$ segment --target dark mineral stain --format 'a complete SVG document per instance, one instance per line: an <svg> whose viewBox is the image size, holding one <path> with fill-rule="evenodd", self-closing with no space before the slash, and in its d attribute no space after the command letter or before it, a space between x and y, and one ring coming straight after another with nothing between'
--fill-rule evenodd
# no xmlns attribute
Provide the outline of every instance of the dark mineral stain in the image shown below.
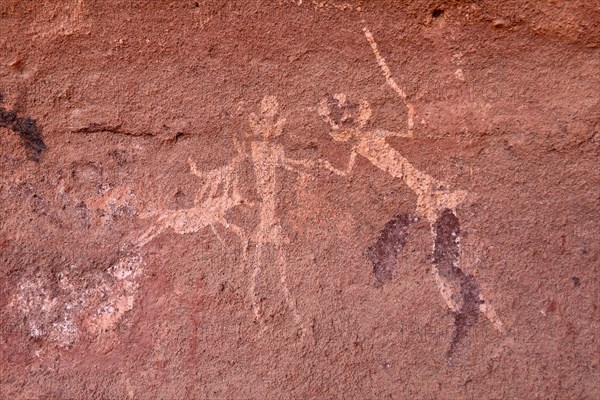
<svg viewBox="0 0 600 400"><path fill-rule="evenodd" d="M444 13L444 10L442 9L437 8L433 10L431 14L433 18L437 18L441 17Z"/></svg>
<svg viewBox="0 0 600 400"><path fill-rule="evenodd" d="M35 120L29 117L19 117L13 110L8 110L4 107L0 107L0 127L7 128L11 130L19 135L24 146L28 148L32 153L32 157L35 161L39 161L40 156L46 148L45 144L42 137L41 128L37 125ZM0 104L3 99L0 94Z"/></svg>
<svg viewBox="0 0 600 400"><path fill-rule="evenodd" d="M366 254L367 258L372 262L373 266L374 281L373 286L379 287L386 282L391 281L393 272L397 265L397 257L407 243L409 226L413 223L410 214L398 214L392 218L389 222L387 222L375 243L367 249Z"/></svg>
<svg viewBox="0 0 600 400"><path fill-rule="evenodd" d="M447 355L449 363L453 364L454 358L465 346L468 338L469 332L478 322L480 301L480 291L473 276L465 273L458 267L460 249L459 242L461 233L459 220L451 210L446 209L433 225L435 236L434 262L441 277L455 287L459 287L462 301L460 309L454 313L455 321L455 329Z"/></svg>

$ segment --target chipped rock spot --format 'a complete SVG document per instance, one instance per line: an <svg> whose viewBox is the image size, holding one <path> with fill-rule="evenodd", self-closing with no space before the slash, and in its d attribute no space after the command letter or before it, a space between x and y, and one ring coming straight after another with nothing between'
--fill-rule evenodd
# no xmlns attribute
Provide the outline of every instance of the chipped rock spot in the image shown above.
<svg viewBox="0 0 600 400"><path fill-rule="evenodd" d="M87 199L85 202L87 209L93 210L97 213L92 220L92 225L96 226L110 224L113 220L122 216L134 215L136 211L134 204L136 200L133 190L125 187L113 187L109 184L105 184L101 188L98 195Z"/></svg>
<svg viewBox="0 0 600 400"><path fill-rule="evenodd" d="M34 276L24 276L21 281L11 303L23 316L27 332L31 338L50 342L61 348L71 348L85 335L94 338L114 328L128 311L133 309L140 279L143 273L143 262L140 256L127 256L105 271L82 272L78 266L72 265L57 273L44 276L39 272Z"/></svg>
<svg viewBox="0 0 600 400"><path fill-rule="evenodd" d="M391 219L384 227L375 243L367 249L366 255L373 265L374 287L381 287L383 283L391 281L393 272L397 266L397 258L400 253L408 241L409 227L413 222L409 214L398 214Z"/></svg>
<svg viewBox="0 0 600 400"><path fill-rule="evenodd" d="M95 332L99 334L116 326L125 313L133 309L135 296L139 286L138 280L141 276L142 270L140 267L142 263L141 257L137 256L132 256L121 261L109 269L109 273L115 280L107 300L97 307L95 314L89 320L88 327L90 331Z"/></svg>

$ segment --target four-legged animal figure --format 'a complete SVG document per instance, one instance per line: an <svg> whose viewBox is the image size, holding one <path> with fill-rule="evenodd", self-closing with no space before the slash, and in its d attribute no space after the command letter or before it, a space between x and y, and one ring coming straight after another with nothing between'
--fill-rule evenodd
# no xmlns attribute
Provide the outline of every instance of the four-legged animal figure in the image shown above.
<svg viewBox="0 0 600 400"><path fill-rule="evenodd" d="M220 225L233 231L240 239L242 243L242 250L244 257L248 246L248 241L244 232L240 227L228 221L225 217L226 213L233 208L247 203L239 193L237 169L242 158L238 144L238 156L227 165L207 172L199 171L195 163L190 160L189 165L191 173L202 179L204 183L195 198L193 207L179 210L164 210L147 213L142 217L157 216L156 223L137 239L135 245L140 249L166 230L170 229L179 234L195 233L209 226L224 246L224 241L217 232L215 225Z"/></svg>

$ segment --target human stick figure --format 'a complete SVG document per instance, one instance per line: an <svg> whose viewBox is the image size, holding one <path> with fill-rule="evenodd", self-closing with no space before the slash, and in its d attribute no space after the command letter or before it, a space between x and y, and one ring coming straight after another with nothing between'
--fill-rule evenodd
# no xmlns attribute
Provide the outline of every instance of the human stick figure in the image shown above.
<svg viewBox="0 0 600 400"><path fill-rule="evenodd" d="M362 156L375 166L396 178L401 179L417 195L416 214L430 222L434 243L434 264L432 272L439 291L455 318L455 331L447 355L450 362L464 345L468 332L477 322L479 313L483 313L501 333L505 332L503 325L493 308L484 301L474 277L462 271L458 266L460 251L460 225L455 210L468 196L468 192L451 190L447 184L415 168L403 155L388 144L387 137L413 137L414 109L404 91L397 85L385 60L381 55L371 32L365 28L364 33L388 86L397 93L407 109L407 132L366 128L372 114L370 104L364 100L358 105L350 103L343 93L320 100L318 112L331 129L329 133L334 141L353 142L348 167L344 170L337 169L327 161L323 161L324 167L339 175L348 175L354 167L357 155ZM388 260L396 257L406 241L406 233L413 220L408 216L396 216L386 227L380 240L367 251L373 263L376 283L391 279L391 273ZM396 243L387 246L381 241L396 237ZM378 260L387 257L383 264Z"/></svg>
<svg viewBox="0 0 600 400"><path fill-rule="evenodd" d="M291 159L286 156L283 146L272 141L278 136L282 135L286 119L278 116L279 105L275 96L265 96L261 101L259 114L252 113L249 117L250 127L254 135L254 139L251 143L251 150L250 154L256 180L256 188L260 203L260 220L251 238L255 246L251 260L253 268L250 285L250 295L256 320L262 325L264 324L263 312L256 288L257 280L263 269L267 264L266 252L270 250L275 253L275 263L277 267L280 279L280 286L286 305L293 314L294 321L301 328L303 335L305 330L301 317L297 309L296 301L289 289L287 282L287 262L283 246L288 241L281 229L280 221L276 214L277 200L277 169L281 168L299 174L303 181L306 177L306 173L299 168L311 166L308 161Z"/></svg>

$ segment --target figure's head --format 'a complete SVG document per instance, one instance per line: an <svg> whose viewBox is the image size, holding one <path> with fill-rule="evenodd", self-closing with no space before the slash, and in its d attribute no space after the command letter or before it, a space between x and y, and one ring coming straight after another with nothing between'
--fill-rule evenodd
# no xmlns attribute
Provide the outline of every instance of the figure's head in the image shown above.
<svg viewBox="0 0 600 400"><path fill-rule="evenodd" d="M279 105L276 96L268 95L263 97L260 104L260 113L258 116L254 113L250 114L250 124L251 128L255 134L260 135L265 139L273 138L279 136L283 133L283 127L286 121L286 118L278 118L279 114Z"/></svg>
<svg viewBox="0 0 600 400"><path fill-rule="evenodd" d="M364 100L359 104L349 102L345 94L337 94L333 96L329 95L320 101L318 111L321 116L332 128L330 134L335 141L348 141L351 137L354 131L358 131L364 128L368 122L371 116L371 109L369 103Z"/></svg>
<svg viewBox="0 0 600 400"><path fill-rule="evenodd" d="M278 112L279 104L276 97L272 95L265 95L261 101L260 106L260 110L264 118L268 118L269 119L274 120Z"/></svg>

